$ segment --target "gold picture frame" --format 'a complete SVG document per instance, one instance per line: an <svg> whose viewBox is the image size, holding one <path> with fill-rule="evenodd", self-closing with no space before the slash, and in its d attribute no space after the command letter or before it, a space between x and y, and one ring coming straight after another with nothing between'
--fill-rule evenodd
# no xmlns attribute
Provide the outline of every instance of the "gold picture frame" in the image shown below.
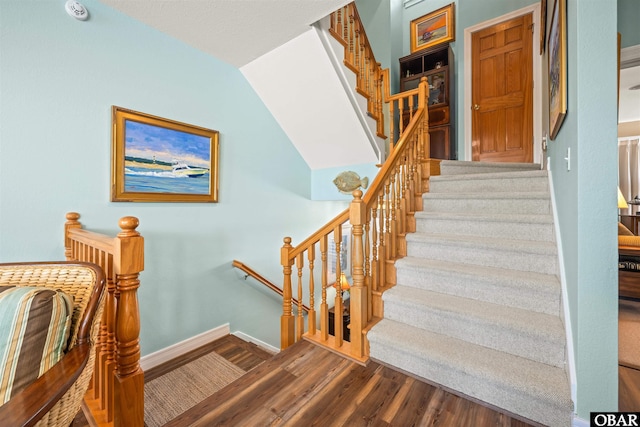
<svg viewBox="0 0 640 427"><path fill-rule="evenodd" d="M547 45L548 55L549 102L549 131L551 140L555 139L558 133L566 115L567 109L567 73L566 50L566 27L565 0L555 0L551 18Z"/></svg>
<svg viewBox="0 0 640 427"><path fill-rule="evenodd" d="M410 26L410 31L411 53L437 45L455 40L455 30L454 3L450 4L411 21Z"/></svg>
<svg viewBox="0 0 640 427"><path fill-rule="evenodd" d="M111 202L218 202L219 131L212 130L119 107L112 105L112 157L111 180Z"/></svg>

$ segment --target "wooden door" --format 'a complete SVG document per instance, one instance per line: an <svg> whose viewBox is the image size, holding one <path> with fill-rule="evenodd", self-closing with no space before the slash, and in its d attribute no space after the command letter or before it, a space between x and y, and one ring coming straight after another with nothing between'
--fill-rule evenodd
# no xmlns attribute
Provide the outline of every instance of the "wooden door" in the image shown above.
<svg viewBox="0 0 640 427"><path fill-rule="evenodd" d="M532 14L527 14L472 33L472 160L477 161L516 162L533 162L533 121Z"/></svg>

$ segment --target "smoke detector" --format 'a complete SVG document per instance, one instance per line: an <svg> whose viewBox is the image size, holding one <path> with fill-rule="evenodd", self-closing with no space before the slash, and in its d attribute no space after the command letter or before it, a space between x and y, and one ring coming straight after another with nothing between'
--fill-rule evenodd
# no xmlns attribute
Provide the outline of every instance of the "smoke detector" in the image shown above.
<svg viewBox="0 0 640 427"><path fill-rule="evenodd" d="M65 9L69 15L79 20L85 21L88 17L88 10L79 2L75 0L68 0L65 4Z"/></svg>

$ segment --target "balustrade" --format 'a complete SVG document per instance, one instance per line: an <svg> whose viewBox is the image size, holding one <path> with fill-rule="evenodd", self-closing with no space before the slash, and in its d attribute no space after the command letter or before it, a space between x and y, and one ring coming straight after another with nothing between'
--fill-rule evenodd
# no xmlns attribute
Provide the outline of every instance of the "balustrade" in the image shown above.
<svg viewBox="0 0 640 427"><path fill-rule="evenodd" d="M119 223L121 230L116 236L112 237L82 229L82 224L78 221L80 215L74 212L66 214L65 233L65 255L67 260L92 262L101 266L107 278L107 293L105 307L96 346L96 364L90 386L85 398L86 415L91 425L110 426L142 427L144 423L144 376L139 364L140 356L139 338L140 322L137 293L140 283L138 277L144 266L144 238L135 230L140 223L136 217L122 217Z"/></svg>
<svg viewBox="0 0 640 427"><path fill-rule="evenodd" d="M433 169L429 157L428 108L428 82L424 77L417 89L389 97L390 114L401 114L404 106L409 106L410 119L400 135L390 155L365 194L360 190L354 191L350 207L296 247L289 237L285 237L281 253L284 278L283 284L282 349L287 347L303 337L330 348L364 364L368 358L368 344L365 333L383 316L382 293L396 284L395 261L406 255L405 233L415 231L414 212L422 208L421 195L428 187L425 183ZM351 260L351 273L352 283L349 291L350 341L345 341L341 315L345 301L340 284L329 283L328 277L338 282L342 267L341 259L342 241L345 229L351 229L347 254ZM310 310L305 322L301 307L293 314L292 295L292 265L296 266L298 302L308 298ZM314 271L316 247L319 247L321 267L321 297L319 323L314 308L316 279ZM329 307L327 289L336 286L334 305L334 336L329 334ZM335 275L327 274L329 267L328 252L335 247ZM309 266L304 266L305 252Z"/></svg>

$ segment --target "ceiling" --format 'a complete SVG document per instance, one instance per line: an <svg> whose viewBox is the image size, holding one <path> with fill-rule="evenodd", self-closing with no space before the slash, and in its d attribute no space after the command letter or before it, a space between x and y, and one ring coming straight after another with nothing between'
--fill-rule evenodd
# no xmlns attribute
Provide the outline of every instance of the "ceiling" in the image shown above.
<svg viewBox="0 0 640 427"><path fill-rule="evenodd" d="M328 15L351 1L347 0L98 0L103 3L133 18L234 66L240 68L302 34L309 29L309 25ZM628 88L640 85L640 67L622 69L620 85L620 122L640 121L640 90L629 91Z"/></svg>
<svg viewBox="0 0 640 427"><path fill-rule="evenodd" d="M135 19L182 41L191 46L239 68L293 39L308 30L310 25L346 4L351 0L98 0L101 2Z"/></svg>

